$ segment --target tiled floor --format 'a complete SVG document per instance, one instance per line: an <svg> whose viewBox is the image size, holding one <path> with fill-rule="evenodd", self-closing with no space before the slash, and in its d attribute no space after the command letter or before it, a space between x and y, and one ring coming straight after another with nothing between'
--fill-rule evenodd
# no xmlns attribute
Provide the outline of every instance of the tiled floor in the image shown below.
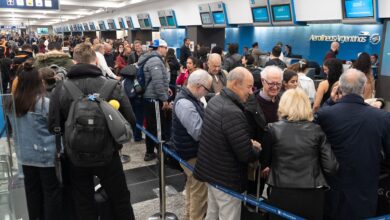
<svg viewBox="0 0 390 220"><path fill-rule="evenodd" d="M124 146L121 153L131 156L131 161L123 165L124 167L127 184L131 194L131 200L135 215L137 220L145 220L152 215L160 211L159 190L159 166L156 164L157 160L147 162L143 161L145 150L145 143L132 143L132 144ZM166 193L167 196L166 201L166 207L168 212L174 212L179 219L183 219L184 211L184 197L183 193L185 181L185 175L180 171L166 167L165 171Z"/></svg>

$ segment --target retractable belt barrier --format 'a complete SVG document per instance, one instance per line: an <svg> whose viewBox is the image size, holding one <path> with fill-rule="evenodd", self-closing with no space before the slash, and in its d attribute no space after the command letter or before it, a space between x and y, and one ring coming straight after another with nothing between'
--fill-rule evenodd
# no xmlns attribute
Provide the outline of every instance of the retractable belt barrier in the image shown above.
<svg viewBox="0 0 390 220"><path fill-rule="evenodd" d="M209 184L218 189L234 197L252 205L267 211L273 214L292 220L302 220L305 218L300 217L288 212L272 206L264 203L262 199L257 200L253 198L246 196L223 187L216 184L209 183ZM163 151L168 154L176 160L181 164L186 167L192 172L193 172L194 168L184 160L181 158L174 152L167 147L163 145ZM156 137L149 132L143 127L138 124L135 126L143 132L157 144L161 144L160 143Z"/></svg>
<svg viewBox="0 0 390 220"><path fill-rule="evenodd" d="M298 216L288 212L272 206L267 204L263 202L263 199L256 199L236 192L223 187L216 184L208 183L218 189L240 200L262 209L268 211L268 212L282 217L286 219L295 220L303 220L304 218ZM163 151L172 157L192 172L195 168L189 164L181 158L176 153L165 146L163 146ZM139 129L155 142L156 144L160 144L160 142L154 135L149 132L143 127L138 124L135 125ZM383 216L372 218L366 220L390 220L390 215Z"/></svg>

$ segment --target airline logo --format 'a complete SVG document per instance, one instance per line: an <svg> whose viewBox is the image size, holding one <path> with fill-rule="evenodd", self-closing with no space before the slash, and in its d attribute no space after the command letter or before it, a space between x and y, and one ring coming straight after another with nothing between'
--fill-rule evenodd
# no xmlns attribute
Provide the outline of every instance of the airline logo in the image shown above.
<svg viewBox="0 0 390 220"><path fill-rule="evenodd" d="M370 35L370 33L368 32L363 31L358 35L311 35L310 40L311 41L324 42L331 42L335 41L341 43L364 43L369 42L374 45L376 45L380 43L381 39L380 35L377 33Z"/></svg>

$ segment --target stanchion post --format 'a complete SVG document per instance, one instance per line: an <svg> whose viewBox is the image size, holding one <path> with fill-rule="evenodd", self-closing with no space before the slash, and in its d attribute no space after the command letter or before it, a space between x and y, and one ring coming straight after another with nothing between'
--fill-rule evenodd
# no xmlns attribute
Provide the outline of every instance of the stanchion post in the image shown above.
<svg viewBox="0 0 390 220"><path fill-rule="evenodd" d="M166 200L165 179L165 173L164 154L162 141L161 128L160 107L159 102L155 101L156 120L157 130L157 136L159 143L159 160L160 158L159 165L159 189L160 209L160 213L157 213L151 216L148 220L157 220L161 219L166 220L178 220L178 219L175 214L168 212L166 212Z"/></svg>

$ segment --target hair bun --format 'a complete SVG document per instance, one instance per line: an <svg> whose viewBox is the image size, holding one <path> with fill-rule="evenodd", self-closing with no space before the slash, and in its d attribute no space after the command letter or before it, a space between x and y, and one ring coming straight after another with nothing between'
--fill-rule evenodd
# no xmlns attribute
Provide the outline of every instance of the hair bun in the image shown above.
<svg viewBox="0 0 390 220"><path fill-rule="evenodd" d="M26 71L30 71L34 69L34 67L32 62L24 62L23 65L23 70Z"/></svg>

